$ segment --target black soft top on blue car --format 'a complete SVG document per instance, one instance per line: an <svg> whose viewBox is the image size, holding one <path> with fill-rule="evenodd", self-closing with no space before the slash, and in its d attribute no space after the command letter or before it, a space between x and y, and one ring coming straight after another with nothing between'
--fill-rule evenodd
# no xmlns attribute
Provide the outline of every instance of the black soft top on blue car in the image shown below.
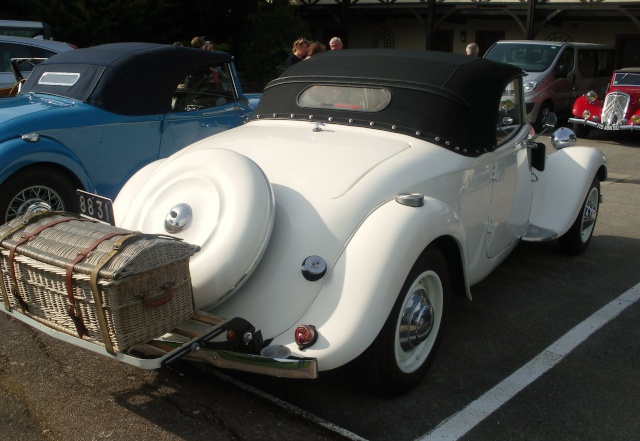
<svg viewBox="0 0 640 441"><path fill-rule="evenodd" d="M45 93L75 99L117 114L130 115L146 115L168 113L171 109L171 99L178 85L188 73L197 68L231 61L233 57L226 53L190 48L148 43L114 43L61 53L50 58L36 67L22 89L21 94L36 93Z"/></svg>
<svg viewBox="0 0 640 441"><path fill-rule="evenodd" d="M488 60L443 52L376 49L352 49L320 53L287 69L280 77L270 82L266 87L253 119L298 119L366 127L401 133L430 141L463 154L474 156L495 149L499 105L503 91L510 81L523 74L522 70L513 66ZM357 87L378 87L390 91L390 101L384 109L368 112L353 112L347 107L309 108L299 105L299 98L306 89L319 85Z"/></svg>

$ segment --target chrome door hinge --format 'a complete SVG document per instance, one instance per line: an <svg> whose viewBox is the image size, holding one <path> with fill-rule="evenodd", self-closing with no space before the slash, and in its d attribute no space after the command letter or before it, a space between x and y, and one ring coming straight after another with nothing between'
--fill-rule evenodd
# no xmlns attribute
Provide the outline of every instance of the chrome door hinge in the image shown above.
<svg viewBox="0 0 640 441"><path fill-rule="evenodd" d="M498 163L494 163L493 166L491 176L492 181L494 181L498 180Z"/></svg>
<svg viewBox="0 0 640 441"><path fill-rule="evenodd" d="M490 234L495 232L496 228L496 224L493 218L494 217L489 217L488 222L488 226L487 233L489 233Z"/></svg>

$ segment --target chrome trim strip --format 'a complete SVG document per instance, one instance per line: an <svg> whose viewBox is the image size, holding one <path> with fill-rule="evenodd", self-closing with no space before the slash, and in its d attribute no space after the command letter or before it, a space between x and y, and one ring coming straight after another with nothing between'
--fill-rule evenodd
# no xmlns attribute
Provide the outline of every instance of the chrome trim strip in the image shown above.
<svg viewBox="0 0 640 441"><path fill-rule="evenodd" d="M258 374L277 377L297 379L316 379L318 375L317 359L276 359L257 355L247 354L221 350L211 350L203 347L202 349L188 353L183 359L198 361L220 368L229 369Z"/></svg>

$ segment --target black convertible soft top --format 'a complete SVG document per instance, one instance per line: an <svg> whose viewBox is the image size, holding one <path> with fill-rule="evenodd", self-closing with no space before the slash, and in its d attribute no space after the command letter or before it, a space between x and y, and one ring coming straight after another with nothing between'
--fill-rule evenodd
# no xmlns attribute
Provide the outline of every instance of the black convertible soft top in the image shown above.
<svg viewBox="0 0 640 441"><path fill-rule="evenodd" d="M36 67L22 89L21 94L32 93L44 93L67 97L88 103L114 113L128 115L145 115L166 113L170 111L171 99L178 85L188 73L199 67L231 61L233 57L227 53L191 48L149 43L113 43L64 52L53 56ZM43 74L49 72L80 74L75 84L68 86L38 83Z"/></svg>
<svg viewBox="0 0 640 441"><path fill-rule="evenodd" d="M295 64L266 86L263 96L254 115L253 119L282 118L311 120L362 126L403 133L437 143L460 153L473 156L496 148L496 127L501 96L508 83L523 74L522 70L513 66L484 59L443 52L376 49L349 49L321 53ZM335 109L310 109L297 106L298 97L308 86L321 84L355 86L376 86L388 89L391 93L391 103L383 110L369 113Z"/></svg>

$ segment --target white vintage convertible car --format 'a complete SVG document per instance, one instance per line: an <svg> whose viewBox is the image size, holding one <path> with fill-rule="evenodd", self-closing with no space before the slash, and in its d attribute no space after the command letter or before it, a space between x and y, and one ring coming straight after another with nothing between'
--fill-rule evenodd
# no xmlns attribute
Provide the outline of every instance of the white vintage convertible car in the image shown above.
<svg viewBox="0 0 640 441"><path fill-rule="evenodd" d="M202 248L190 261L195 307L216 316L242 318L259 331L243 336L255 352L222 362L218 352L208 360L215 365L291 377L305 377L353 363L361 379L378 392L389 395L405 392L420 381L435 355L453 294L471 297L471 288L497 267L521 240L538 242L556 239L561 250L574 255L585 251L592 236L601 199L600 184L608 176L605 156L593 148L572 146L575 137L569 129L559 129L551 136L556 149L549 155L526 120L521 70L512 66L448 53L375 49L327 52L295 65L267 85L256 112L247 124L198 142L169 157L147 165L128 181L113 204L116 225L124 229L175 236Z"/></svg>

